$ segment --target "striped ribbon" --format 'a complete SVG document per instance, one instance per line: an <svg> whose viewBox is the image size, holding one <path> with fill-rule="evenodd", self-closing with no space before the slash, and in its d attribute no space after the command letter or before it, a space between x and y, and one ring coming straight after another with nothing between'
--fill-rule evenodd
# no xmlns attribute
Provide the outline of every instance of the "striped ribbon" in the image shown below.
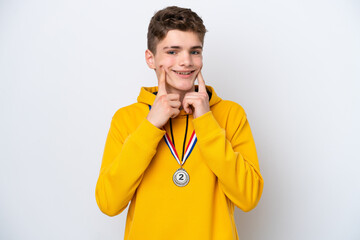
<svg viewBox="0 0 360 240"><path fill-rule="evenodd" d="M183 158L181 162L176 150L170 138L167 133L165 134L164 139L166 143L169 148L171 153L173 156L181 166L185 164L185 162L188 158L193 150L195 145L196 145L197 139L195 132L195 130L194 130L191 136L188 144Z"/></svg>

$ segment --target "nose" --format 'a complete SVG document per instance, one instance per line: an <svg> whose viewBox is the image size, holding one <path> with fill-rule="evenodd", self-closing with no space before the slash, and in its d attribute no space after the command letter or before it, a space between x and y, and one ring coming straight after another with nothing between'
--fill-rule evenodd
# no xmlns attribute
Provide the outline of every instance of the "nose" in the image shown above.
<svg viewBox="0 0 360 240"><path fill-rule="evenodd" d="M191 54L187 52L183 52L180 56L179 63L180 66L186 66L186 67L194 65L193 64L192 56Z"/></svg>

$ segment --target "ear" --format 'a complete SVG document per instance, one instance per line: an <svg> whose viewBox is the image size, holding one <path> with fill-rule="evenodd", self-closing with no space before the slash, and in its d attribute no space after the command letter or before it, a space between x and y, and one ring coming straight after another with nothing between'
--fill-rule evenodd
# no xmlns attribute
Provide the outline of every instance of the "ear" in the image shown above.
<svg viewBox="0 0 360 240"><path fill-rule="evenodd" d="M157 68L155 66L155 56L148 48L145 52L145 59L147 64L149 68L153 69Z"/></svg>

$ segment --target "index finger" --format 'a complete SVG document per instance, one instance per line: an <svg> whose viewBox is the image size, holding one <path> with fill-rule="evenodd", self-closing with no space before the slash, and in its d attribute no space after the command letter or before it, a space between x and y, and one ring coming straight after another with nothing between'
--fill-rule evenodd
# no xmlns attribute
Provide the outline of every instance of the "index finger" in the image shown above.
<svg viewBox="0 0 360 240"><path fill-rule="evenodd" d="M200 71L197 77L199 86L198 91L199 92L205 92L206 94L207 90L206 92L206 87L205 82L201 73Z"/></svg>
<svg viewBox="0 0 360 240"><path fill-rule="evenodd" d="M167 94L166 87L166 73L164 69L162 67L160 76L158 80L158 94L156 95L165 95Z"/></svg>

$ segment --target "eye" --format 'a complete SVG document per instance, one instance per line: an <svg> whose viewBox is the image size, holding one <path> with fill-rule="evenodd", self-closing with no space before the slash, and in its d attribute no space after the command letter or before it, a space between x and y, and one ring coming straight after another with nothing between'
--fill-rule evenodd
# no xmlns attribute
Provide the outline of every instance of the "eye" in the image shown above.
<svg viewBox="0 0 360 240"><path fill-rule="evenodd" d="M177 52L170 50L172 51L168 51L167 54L171 55L175 55L176 53Z"/></svg>
<svg viewBox="0 0 360 240"><path fill-rule="evenodd" d="M194 50L194 51L189 52L193 55L198 55L202 53L199 51Z"/></svg>

